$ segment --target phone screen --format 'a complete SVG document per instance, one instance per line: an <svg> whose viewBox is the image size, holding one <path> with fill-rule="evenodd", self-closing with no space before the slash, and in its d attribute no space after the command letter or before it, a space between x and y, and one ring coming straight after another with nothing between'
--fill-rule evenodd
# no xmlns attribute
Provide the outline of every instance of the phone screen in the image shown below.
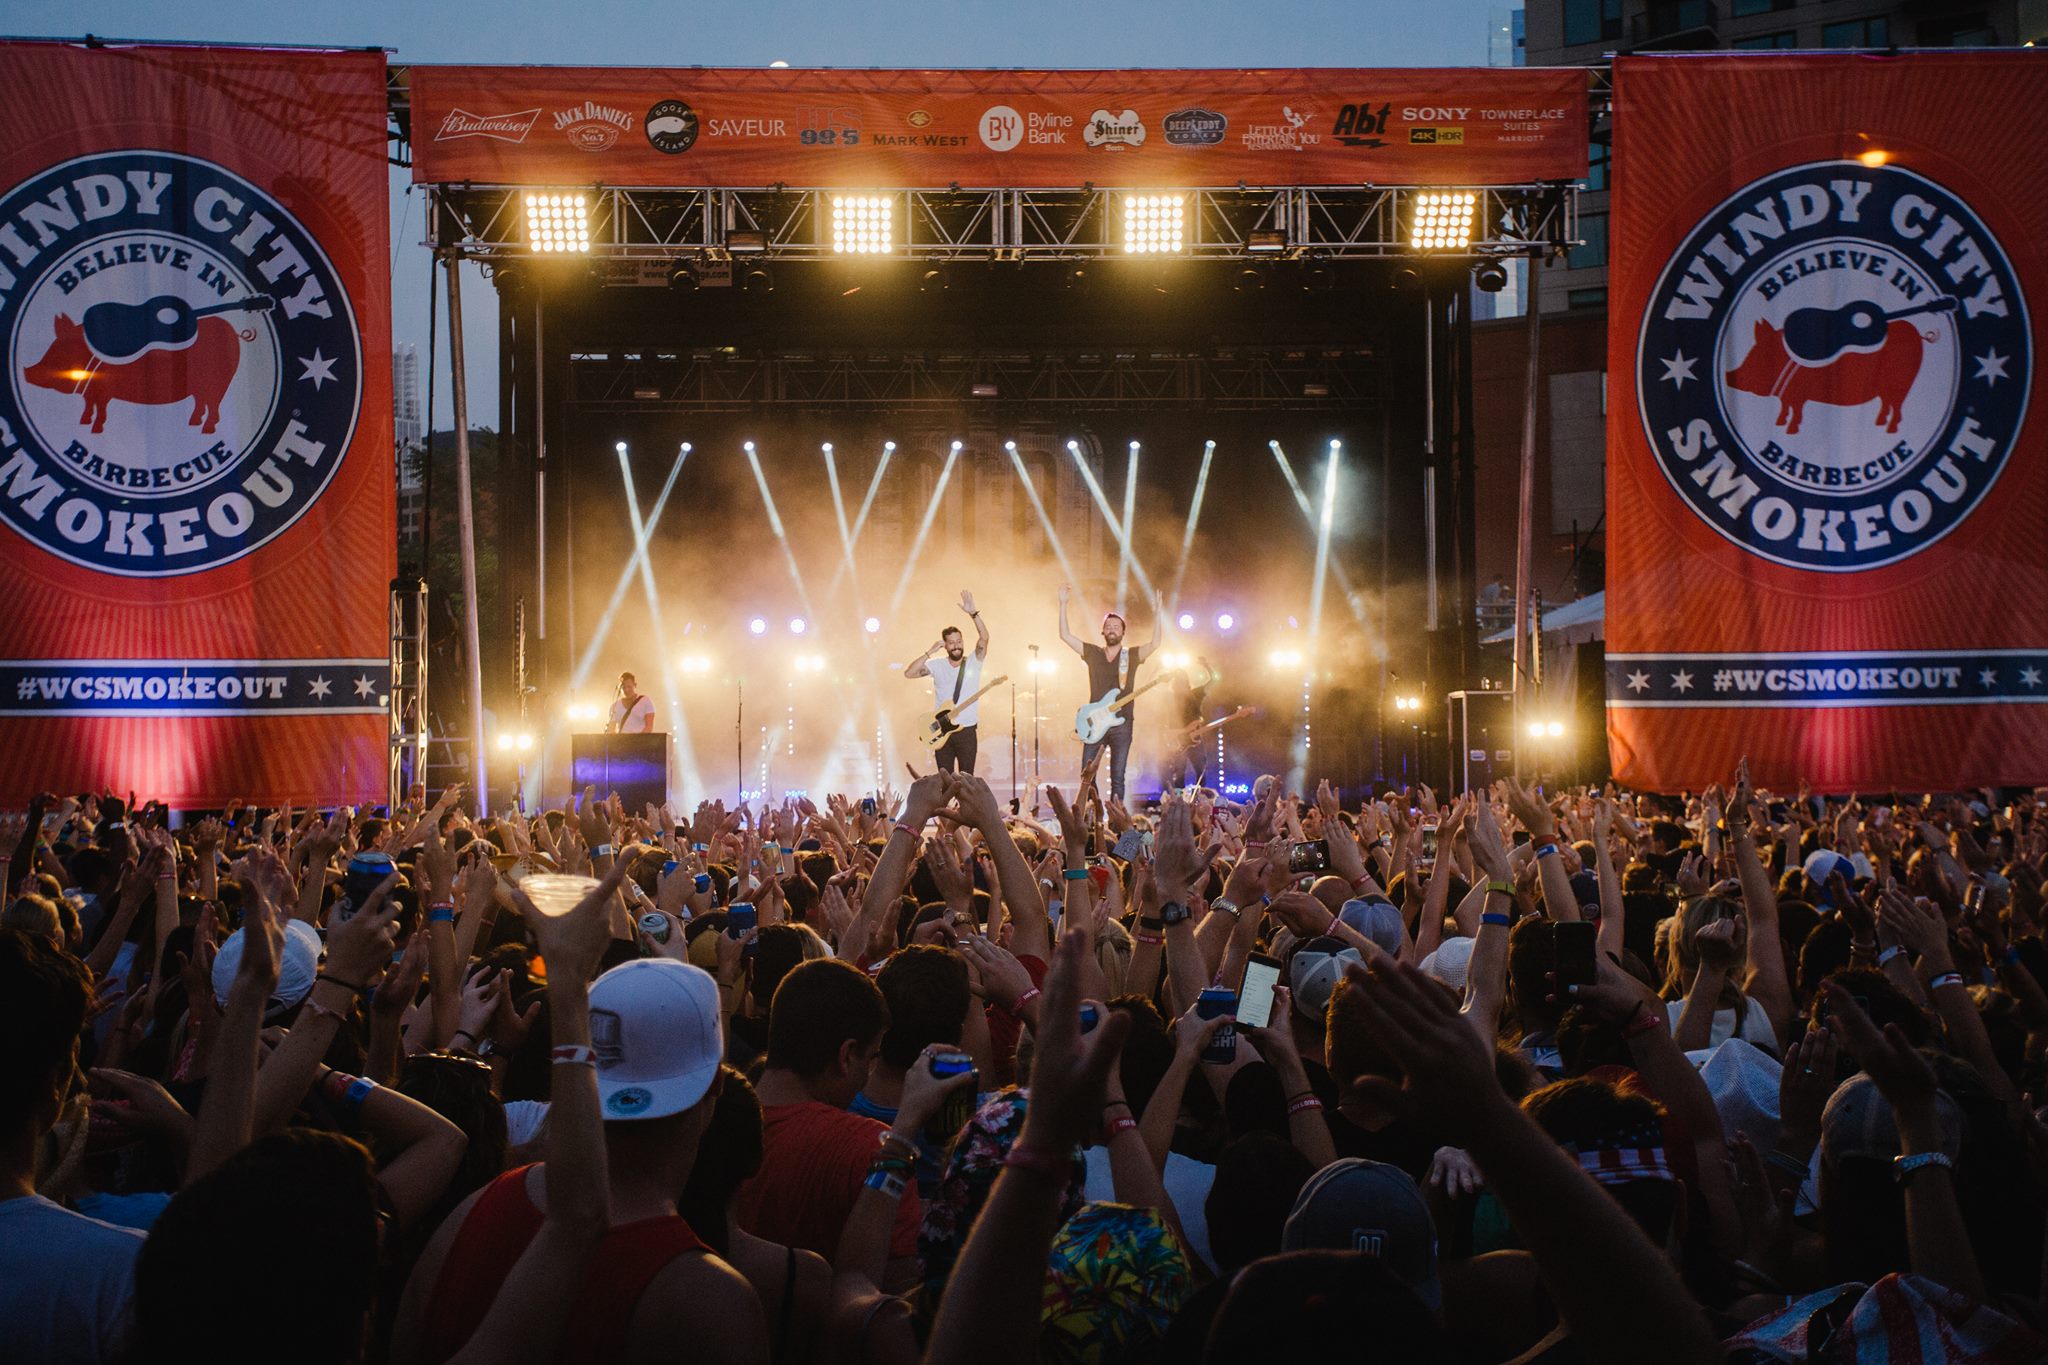
<svg viewBox="0 0 2048 1365"><path fill-rule="evenodd" d="M1240 1024L1252 1028L1265 1028L1270 1026L1274 1000L1274 990L1281 978L1281 965L1276 959L1254 954L1247 962L1239 992L1239 999L1236 1016Z"/></svg>
<svg viewBox="0 0 2048 1365"><path fill-rule="evenodd" d="M1424 823L1421 828L1421 856L1425 861L1433 863L1437 857L1438 845L1439 822L1433 820Z"/></svg>
<svg viewBox="0 0 2048 1365"><path fill-rule="evenodd" d="M1597 979L1597 966L1595 957L1597 926L1588 921L1561 921L1555 927L1556 981L1560 987L1573 984L1590 985Z"/></svg>

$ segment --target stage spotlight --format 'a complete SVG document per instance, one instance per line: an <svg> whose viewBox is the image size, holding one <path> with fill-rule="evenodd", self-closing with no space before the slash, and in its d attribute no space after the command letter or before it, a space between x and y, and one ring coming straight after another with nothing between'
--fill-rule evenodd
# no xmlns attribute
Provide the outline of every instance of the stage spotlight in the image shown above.
<svg viewBox="0 0 2048 1365"><path fill-rule="evenodd" d="M524 203L529 249L540 254L566 253L587 253L590 248L587 201L586 195L580 192L535 191L524 194Z"/></svg>
<svg viewBox="0 0 2048 1365"><path fill-rule="evenodd" d="M742 277L742 288L744 292L771 293L776 289L773 273L765 266L755 266L748 269Z"/></svg>
<svg viewBox="0 0 2048 1365"><path fill-rule="evenodd" d="M701 674L708 673L712 666L711 661L707 656L693 654L682 656L678 663L682 672L693 674Z"/></svg>
<svg viewBox="0 0 2048 1365"><path fill-rule="evenodd" d="M919 286L920 292L929 293L944 292L950 288L950 278L948 272L941 266L932 266L922 273Z"/></svg>
<svg viewBox="0 0 2048 1365"><path fill-rule="evenodd" d="M1041 676L1052 675L1056 670L1056 660L1040 657L1031 659L1027 667L1029 672Z"/></svg>
<svg viewBox="0 0 2048 1365"><path fill-rule="evenodd" d="M1232 613L1224 612L1218 614L1215 620L1216 626L1219 631L1227 632L1233 629L1237 623L1237 619Z"/></svg>
<svg viewBox="0 0 2048 1365"><path fill-rule="evenodd" d="M830 200L832 247L836 254L892 254L894 245L894 206L892 198L886 195L835 195Z"/></svg>
<svg viewBox="0 0 2048 1365"><path fill-rule="evenodd" d="M1162 666L1169 670L1176 670L1186 667L1191 661L1191 656L1181 652L1165 652L1158 657Z"/></svg>
<svg viewBox="0 0 2048 1365"><path fill-rule="evenodd" d="M524 731L514 736L514 747L517 752L528 752L532 749L534 741L533 735Z"/></svg>
<svg viewBox="0 0 2048 1365"><path fill-rule="evenodd" d="M825 670L827 662L822 655L798 655L793 661L793 666L796 671L817 673Z"/></svg>
<svg viewBox="0 0 2048 1365"><path fill-rule="evenodd" d="M1415 197L1414 214L1410 246L1422 251L1464 251L1470 246L1477 195L1470 191L1421 191Z"/></svg>
<svg viewBox="0 0 2048 1365"><path fill-rule="evenodd" d="M1506 287L1509 277L1505 265L1498 261L1486 261L1475 267L1473 273L1474 285L1483 292L1497 293Z"/></svg>
<svg viewBox="0 0 2048 1365"><path fill-rule="evenodd" d="M1559 738L1564 734L1564 728L1561 722L1551 721L1546 724L1546 735L1551 738Z"/></svg>
<svg viewBox="0 0 2048 1365"><path fill-rule="evenodd" d="M1275 668L1298 668L1303 660L1302 651L1291 649L1273 650L1268 657L1269 664Z"/></svg>
<svg viewBox="0 0 2048 1365"><path fill-rule="evenodd" d="M1181 612L1177 619L1178 627L1183 631L1191 631L1194 627L1196 618L1189 612Z"/></svg>
<svg viewBox="0 0 2048 1365"><path fill-rule="evenodd" d="M496 738L496 747L502 753L510 753L514 746L514 736L509 732L500 731Z"/></svg>
<svg viewBox="0 0 2048 1365"><path fill-rule="evenodd" d="M680 293L691 293L696 291L699 285L694 267L687 262L678 261L671 264L667 279L670 290Z"/></svg>
<svg viewBox="0 0 2048 1365"><path fill-rule="evenodd" d="M1178 194L1140 194L1123 196L1124 251L1130 255L1178 253L1185 251L1185 196Z"/></svg>
<svg viewBox="0 0 2048 1365"><path fill-rule="evenodd" d="M1264 288L1264 273L1255 268L1247 267L1239 270L1233 287L1236 292L1254 292Z"/></svg>
<svg viewBox="0 0 2048 1365"><path fill-rule="evenodd" d="M1397 711L1408 712L1419 711L1422 705L1421 698L1408 694L1398 695L1394 700L1394 706Z"/></svg>
<svg viewBox="0 0 2048 1365"><path fill-rule="evenodd" d="M751 619L748 627L751 634L758 636L764 635L769 627L765 619L757 616Z"/></svg>
<svg viewBox="0 0 2048 1365"><path fill-rule="evenodd" d="M870 616L865 619L864 628L867 634L878 634L881 628L881 623L877 617Z"/></svg>
<svg viewBox="0 0 2048 1365"><path fill-rule="evenodd" d="M791 634L802 635L808 630L808 624L805 618L799 616L790 618L788 625Z"/></svg>

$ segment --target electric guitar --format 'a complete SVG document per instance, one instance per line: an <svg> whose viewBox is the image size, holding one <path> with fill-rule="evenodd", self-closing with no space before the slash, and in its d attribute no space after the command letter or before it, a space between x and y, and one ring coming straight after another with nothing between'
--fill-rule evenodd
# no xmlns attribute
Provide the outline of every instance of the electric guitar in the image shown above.
<svg viewBox="0 0 2048 1365"><path fill-rule="evenodd" d="M1127 717L1118 714L1139 696L1174 675L1172 672L1164 672L1118 700L1116 689L1107 690L1099 700L1085 704L1076 711L1075 733L1085 744L1093 744L1101 741L1111 729L1126 723Z"/></svg>
<svg viewBox="0 0 2048 1365"><path fill-rule="evenodd" d="M1207 722L1195 722L1183 727L1178 742L1178 746L1184 748L1194 743L1199 736L1211 730L1217 729L1229 723L1255 714L1254 708L1247 706L1239 706L1232 714Z"/></svg>
<svg viewBox="0 0 2048 1365"><path fill-rule="evenodd" d="M119 362L135 357L157 341L175 346L189 342L196 336L200 317L241 310L268 311L275 307L275 299L264 294L195 309L182 298L165 294L138 305L111 301L93 304L82 314L81 325L92 351L107 362Z"/></svg>
<svg viewBox="0 0 2048 1365"><path fill-rule="evenodd" d="M1956 298L1941 296L1927 302L1888 312L1871 302L1855 302L1835 308L1798 308L1785 318L1783 337L1787 351L1799 360L1822 365L1846 349L1882 345L1891 321L1927 313L1951 313L1958 307Z"/></svg>
<svg viewBox="0 0 2048 1365"><path fill-rule="evenodd" d="M949 702L937 710L921 738L925 746L935 751L944 745L952 733L962 728L952 718L972 705L987 693L1008 681L1007 675L1000 675L958 702Z"/></svg>

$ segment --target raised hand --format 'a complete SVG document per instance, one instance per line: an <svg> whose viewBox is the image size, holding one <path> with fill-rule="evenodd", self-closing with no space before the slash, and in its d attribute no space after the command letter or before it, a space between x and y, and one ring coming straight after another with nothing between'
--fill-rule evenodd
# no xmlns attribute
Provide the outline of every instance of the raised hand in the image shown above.
<svg viewBox="0 0 2048 1365"><path fill-rule="evenodd" d="M1091 966L1087 936L1079 931L1063 934L1044 982L1037 1030L1030 1105L1018 1146L1063 1160L1079 1146L1092 1140L1100 1129L1102 1105L1111 1070L1115 1067L1131 1025L1129 1015L1100 1007L1101 1023L1086 1035L1080 1033L1081 979Z"/></svg>
<svg viewBox="0 0 2048 1365"><path fill-rule="evenodd" d="M1840 981L1831 979L1824 984L1830 1009L1830 1027L1839 1029L1844 1044L1898 1114L1902 1124L1909 1118L1932 1115L1938 1078L1927 1060L1912 1046L1896 1024L1887 1024L1881 1032Z"/></svg>

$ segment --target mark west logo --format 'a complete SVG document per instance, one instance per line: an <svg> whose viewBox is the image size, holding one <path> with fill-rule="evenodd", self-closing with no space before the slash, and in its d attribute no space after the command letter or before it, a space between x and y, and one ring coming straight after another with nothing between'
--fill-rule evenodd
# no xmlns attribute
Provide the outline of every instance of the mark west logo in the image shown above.
<svg viewBox="0 0 2048 1365"><path fill-rule="evenodd" d="M1201 108L1189 108L1171 113L1162 120L1162 133L1168 144L1202 146L1219 144L1224 138L1227 128L1227 119L1223 114Z"/></svg>
<svg viewBox="0 0 2048 1365"><path fill-rule="evenodd" d="M520 143L524 141L542 110L536 108L507 114L479 115L457 108L447 114L435 134L436 141L481 137Z"/></svg>
<svg viewBox="0 0 2048 1365"><path fill-rule="evenodd" d="M587 100L580 105L569 109L555 111L552 118L554 128L564 134L572 145L585 152L603 152L615 146L622 133L632 130L636 123L635 115L622 110Z"/></svg>
<svg viewBox="0 0 2048 1365"><path fill-rule="evenodd" d="M0 239L9 252L0 271L0 334L8 383L0 386L0 520L49 553L89 568L130 576L180 576L232 562L286 530L318 499L346 454L360 408L360 338L342 282L317 240L269 194L214 163L170 153L134 151L92 155L51 167L0 194Z"/></svg>
<svg viewBox="0 0 2048 1365"><path fill-rule="evenodd" d="M1636 384L1646 434L1662 473L1697 515L1750 553L1793 567L1845 573L1903 560L1934 543L1966 518L2002 473L2024 415L2033 363L2025 303L2005 251L1970 207L1942 186L1903 168L1827 162L1787 168L1745 187L1702 219L1667 265L1648 306L1639 337Z"/></svg>

